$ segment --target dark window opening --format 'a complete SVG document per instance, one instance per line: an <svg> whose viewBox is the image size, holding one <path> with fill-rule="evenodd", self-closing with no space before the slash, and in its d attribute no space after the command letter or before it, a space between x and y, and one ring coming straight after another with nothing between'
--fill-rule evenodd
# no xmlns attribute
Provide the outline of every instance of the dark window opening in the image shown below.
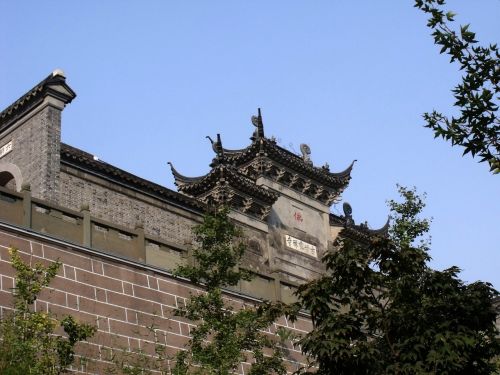
<svg viewBox="0 0 500 375"><path fill-rule="evenodd" d="M0 186L4 187L11 190L17 190L16 187L16 183L14 177L10 172L4 171L0 173Z"/></svg>

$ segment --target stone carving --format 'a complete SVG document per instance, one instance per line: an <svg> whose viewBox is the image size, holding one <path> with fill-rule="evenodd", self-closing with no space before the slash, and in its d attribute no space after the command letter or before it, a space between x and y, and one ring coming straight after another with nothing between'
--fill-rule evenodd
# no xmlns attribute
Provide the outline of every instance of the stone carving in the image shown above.
<svg viewBox="0 0 500 375"><path fill-rule="evenodd" d="M316 192L314 193L314 197L315 199L319 199L324 192L325 191L323 187L319 186L316 186Z"/></svg>
<svg viewBox="0 0 500 375"><path fill-rule="evenodd" d="M224 186L221 186L221 187L214 189L210 194L203 198L202 199L203 202L207 204L213 203L217 205L222 204L229 204L232 200L234 198L235 192L229 189Z"/></svg>
<svg viewBox="0 0 500 375"><path fill-rule="evenodd" d="M366 221L362 223L361 222L359 226L364 230L369 230L368 222Z"/></svg>
<svg viewBox="0 0 500 375"><path fill-rule="evenodd" d="M251 118L252 123L256 128L252 138L257 139L262 138L264 137L264 133L262 117L260 108L258 108L258 114L257 116L253 115Z"/></svg>
<svg viewBox="0 0 500 375"><path fill-rule="evenodd" d="M293 175L290 181L289 186L292 187L296 184L297 184L298 180L299 180L299 176L295 174L296 175Z"/></svg>
<svg viewBox="0 0 500 375"><path fill-rule="evenodd" d="M339 199L339 196L341 192L335 193L337 192L329 192L327 196L326 204L329 205L333 204L335 201Z"/></svg>
<svg viewBox="0 0 500 375"><path fill-rule="evenodd" d="M210 136L206 136L207 140L208 138L212 145L212 148L216 154L216 159L218 162L222 162L224 155L220 134L217 134L217 141L213 141L211 137Z"/></svg>
<svg viewBox="0 0 500 375"><path fill-rule="evenodd" d="M284 178L286 171L286 170L281 168L277 170L276 181L280 181Z"/></svg>
<svg viewBox="0 0 500 375"><path fill-rule="evenodd" d="M9 153L13 149L13 145L12 140L11 141L1 147L0 148L0 158L4 156Z"/></svg>
<svg viewBox="0 0 500 375"><path fill-rule="evenodd" d="M308 191L311 187L312 183L311 180L306 180L303 186L302 191L304 193Z"/></svg>
<svg viewBox="0 0 500 375"><path fill-rule="evenodd" d="M308 164L312 165L312 162L310 157L311 153L310 147L306 144L302 144L301 143L300 148L302 155L302 157L305 163Z"/></svg>
<svg viewBox="0 0 500 375"><path fill-rule="evenodd" d="M254 170L252 165L248 165L248 166L241 168L240 171L242 175L249 177L254 174Z"/></svg>
<svg viewBox="0 0 500 375"><path fill-rule="evenodd" d="M256 166L254 167L258 173L266 174L266 175L270 174L271 171L273 167L273 165L270 161L265 158L260 157L257 161L253 163Z"/></svg>
<svg viewBox="0 0 500 375"><path fill-rule="evenodd" d="M344 202L343 205L343 209L346 220L346 225L353 225L354 223L354 221L352 217L352 209L351 205L347 202Z"/></svg>
<svg viewBox="0 0 500 375"><path fill-rule="evenodd" d="M269 214L271 210L271 206L265 206L267 207L262 207L260 211L261 214L260 217L261 220L265 220Z"/></svg>
<svg viewBox="0 0 500 375"><path fill-rule="evenodd" d="M242 212L246 213L251 207L253 203L253 199L249 197L248 197L244 199L242 206Z"/></svg>
<svg viewBox="0 0 500 375"><path fill-rule="evenodd" d="M291 236L287 234L286 236L285 234L285 242L287 246L288 247L292 249L308 255L317 258L317 247L314 245L304 241Z"/></svg>

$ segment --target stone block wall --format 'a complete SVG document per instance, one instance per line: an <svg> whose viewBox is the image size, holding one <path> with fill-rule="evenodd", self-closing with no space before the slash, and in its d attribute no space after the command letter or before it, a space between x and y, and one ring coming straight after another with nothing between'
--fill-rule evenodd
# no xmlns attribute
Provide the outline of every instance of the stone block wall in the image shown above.
<svg viewBox="0 0 500 375"><path fill-rule="evenodd" d="M88 374L104 374L114 368L113 359L132 362L143 360L154 361L155 345L161 344L169 356L182 349L189 338L189 332L192 323L181 318L173 316L173 309L183 306L190 293L199 292L186 282L174 278L167 272L130 261L122 260L107 254L80 247L39 234L31 233L15 227L0 223L0 307L2 314L7 314L12 305L11 291L14 285L14 273L10 264L9 247L16 247L26 260L48 262L58 259L63 263L57 276L36 302L36 310L50 311L59 316L70 314L79 320L96 325L99 331L89 341L78 345L79 357L87 359L74 367L74 372ZM283 317L269 329L270 335L281 325L301 335L311 329L311 322L305 317L292 324ZM286 358L289 371L295 371L305 360L298 350L290 347ZM257 302L237 294L227 294L227 300L237 308ZM238 373L245 374L249 364L242 363ZM166 359L162 365L169 366L170 362Z"/></svg>

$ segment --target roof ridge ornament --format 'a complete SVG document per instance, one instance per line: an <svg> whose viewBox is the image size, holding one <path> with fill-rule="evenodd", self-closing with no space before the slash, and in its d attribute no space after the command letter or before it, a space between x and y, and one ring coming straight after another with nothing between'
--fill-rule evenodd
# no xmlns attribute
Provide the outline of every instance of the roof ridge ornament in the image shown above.
<svg viewBox="0 0 500 375"><path fill-rule="evenodd" d="M215 157L210 165L212 167L217 166L215 165L223 164L225 160L224 154L224 150L223 148L220 134L218 132L217 136L217 140L215 141L214 142L210 136L206 136L207 140L208 138L212 145L212 148L216 154L216 157Z"/></svg>
<svg viewBox="0 0 500 375"><path fill-rule="evenodd" d="M55 69L52 73L53 78L54 77L56 76L60 76L66 78L65 74L63 70L59 68Z"/></svg>
<svg viewBox="0 0 500 375"><path fill-rule="evenodd" d="M300 144L300 149L302 154L302 158L305 163L309 165L311 165L313 164L310 156L311 154L311 150L309 146L307 144L303 143L304 144Z"/></svg>
<svg viewBox="0 0 500 375"><path fill-rule="evenodd" d="M348 202L344 202L343 205L343 211L345 216L346 224L347 225L353 225L354 223L354 221L352 215L352 207Z"/></svg>
<svg viewBox="0 0 500 375"><path fill-rule="evenodd" d="M253 115L251 119L252 124L256 127L256 129L250 139L254 142L257 138L258 139L264 138L264 130L262 117L261 112L261 108L258 108L258 114L257 116Z"/></svg>

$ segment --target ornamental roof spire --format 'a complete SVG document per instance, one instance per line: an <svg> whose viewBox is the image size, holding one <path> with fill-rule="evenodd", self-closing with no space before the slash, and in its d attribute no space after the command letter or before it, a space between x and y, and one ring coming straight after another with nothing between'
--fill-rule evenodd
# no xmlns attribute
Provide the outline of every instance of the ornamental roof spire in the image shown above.
<svg viewBox="0 0 500 375"><path fill-rule="evenodd" d="M250 118L255 129L251 138L252 143L245 148L237 150L223 148L220 133L215 140L207 136L216 155L210 164L211 170L207 175L198 177L188 177L182 175L171 166L175 180L180 192L201 199L210 200L216 197L214 192L217 184L218 192L224 182L226 191L230 187L239 200L255 199L268 205L273 200L267 198L268 193L260 190L263 181L288 188L295 192L306 196L315 201L327 206L339 201L342 193L349 183L354 162L344 171L334 173L330 172L329 166L316 167L312 163L310 146L301 143L302 156L297 155L277 145L275 140L264 137L264 130L261 109L258 107L258 113ZM218 193L217 200L222 195ZM230 200L235 203L234 199Z"/></svg>
<svg viewBox="0 0 500 375"><path fill-rule="evenodd" d="M224 152L224 148L223 148L220 134L218 132L217 136L217 140L215 141L214 142L210 136L206 136L206 138L210 141L212 145L212 149L213 149L216 155L216 156L212 161L212 162L209 167L213 167L217 165L222 164L225 162Z"/></svg>
<svg viewBox="0 0 500 375"><path fill-rule="evenodd" d="M261 112L261 108L258 108L258 114L257 116L253 115L251 118L252 123L256 128L251 138L250 138L253 142L257 139L264 138L264 129L262 117Z"/></svg>

